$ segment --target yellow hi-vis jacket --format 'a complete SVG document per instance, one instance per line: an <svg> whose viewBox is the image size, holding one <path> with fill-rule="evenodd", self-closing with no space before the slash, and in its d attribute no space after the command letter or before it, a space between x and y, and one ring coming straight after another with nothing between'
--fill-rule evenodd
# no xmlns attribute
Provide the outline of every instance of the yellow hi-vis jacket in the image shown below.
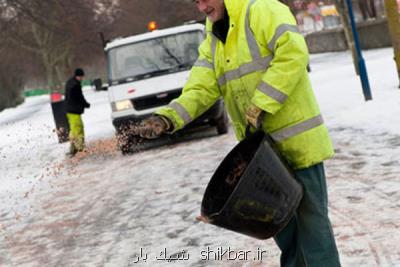
<svg viewBox="0 0 400 267"><path fill-rule="evenodd" d="M222 95L237 137L241 141L245 136L246 123L245 112L252 103L267 112L262 127L277 143L279 150L294 169L306 168L322 161L334 155L332 144L310 84L306 68L308 61L308 51L304 38L298 31L295 20L288 7L275 0L225 0L225 4L230 20L230 26L225 44L216 38L212 33L212 24L208 20L206 26L207 34L206 38L199 47L199 57L192 69L189 79L184 88L182 95L167 106L156 111L156 114L168 117L174 124L174 130L180 129L211 107L220 96Z"/></svg>

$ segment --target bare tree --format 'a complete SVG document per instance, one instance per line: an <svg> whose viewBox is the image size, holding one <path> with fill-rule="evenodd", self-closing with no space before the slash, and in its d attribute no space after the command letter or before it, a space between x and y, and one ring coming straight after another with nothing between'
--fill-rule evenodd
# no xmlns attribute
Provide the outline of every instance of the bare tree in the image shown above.
<svg viewBox="0 0 400 267"><path fill-rule="evenodd" d="M22 51L18 51L21 53L13 53L10 48L9 44L6 41L2 40L0 42L0 56L2 63L0 66L0 111L8 107L15 106L23 101L23 96L22 94L24 81L24 76L20 75L24 70L24 65L22 64L19 65L14 63L19 61L23 62L25 54L27 54Z"/></svg>
<svg viewBox="0 0 400 267"><path fill-rule="evenodd" d="M103 3L103 7L107 7L111 0L98 1L90 0L83 1L79 0L62 1L64 0L45 1L37 0L4 0L7 24L4 32L11 41L38 56L45 71L47 83L50 88L60 88L65 78L72 70L77 60L76 56L82 56L89 51L93 51L93 47L98 48L98 54L101 54L101 48L96 41L96 34L97 28L104 19L98 13L99 3ZM81 62L87 61L85 56Z"/></svg>
<svg viewBox="0 0 400 267"><path fill-rule="evenodd" d="M200 20L204 18L197 10L191 0L149 0L145 1L137 0L71 0L67 1L59 0L46 1L38 0L0 0L0 43L7 43L6 47L0 45L0 50L7 48L3 53L9 55L9 65L19 67L13 73L20 77L20 82L16 83L15 87L22 87L27 81L30 85L35 81L45 81L48 87L52 89L58 88L62 89L66 76L71 74L74 68L78 66L87 67L95 72L104 67L103 48L99 40L98 32L104 32L107 38L113 38L117 36L134 34L147 31L147 23L152 20L156 20L161 28L177 25L189 20ZM7 77L7 70L3 67L2 75ZM22 54L24 58L19 58Z"/></svg>

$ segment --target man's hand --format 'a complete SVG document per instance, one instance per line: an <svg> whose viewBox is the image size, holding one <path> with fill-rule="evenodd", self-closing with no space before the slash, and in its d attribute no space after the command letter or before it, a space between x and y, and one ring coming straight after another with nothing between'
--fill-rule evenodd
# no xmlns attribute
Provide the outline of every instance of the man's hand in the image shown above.
<svg viewBox="0 0 400 267"><path fill-rule="evenodd" d="M154 115L144 120L136 127L135 132L135 134L147 139L154 139L159 137L166 132L172 128L172 124L169 119L163 116L158 115Z"/></svg>
<svg viewBox="0 0 400 267"><path fill-rule="evenodd" d="M247 121L250 125L256 129L260 129L262 125L263 119L264 121L265 112L261 109L254 105L250 105L247 110L246 113L246 117Z"/></svg>

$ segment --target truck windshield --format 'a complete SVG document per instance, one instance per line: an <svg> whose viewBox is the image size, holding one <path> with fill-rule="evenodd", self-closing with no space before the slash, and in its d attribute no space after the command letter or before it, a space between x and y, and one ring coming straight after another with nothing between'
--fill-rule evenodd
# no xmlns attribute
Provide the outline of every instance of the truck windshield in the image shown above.
<svg viewBox="0 0 400 267"><path fill-rule="evenodd" d="M121 82L138 79L185 70L190 68L194 63L198 56L197 50L199 45L203 38L203 33L200 31L191 31L147 40L117 47L110 49L108 53L109 75L110 82Z"/></svg>

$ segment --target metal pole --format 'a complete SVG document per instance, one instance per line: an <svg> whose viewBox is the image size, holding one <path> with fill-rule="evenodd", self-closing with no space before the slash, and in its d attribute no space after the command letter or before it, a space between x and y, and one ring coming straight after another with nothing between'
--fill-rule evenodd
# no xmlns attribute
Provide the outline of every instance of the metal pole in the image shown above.
<svg viewBox="0 0 400 267"><path fill-rule="evenodd" d="M363 59L360 47L358 33L356 27L352 5L352 4L351 0L346 0L348 7L349 14L354 40L355 45L357 53L359 70L361 83L362 85L365 101L372 100L372 97L369 83L368 76L364 59Z"/></svg>

